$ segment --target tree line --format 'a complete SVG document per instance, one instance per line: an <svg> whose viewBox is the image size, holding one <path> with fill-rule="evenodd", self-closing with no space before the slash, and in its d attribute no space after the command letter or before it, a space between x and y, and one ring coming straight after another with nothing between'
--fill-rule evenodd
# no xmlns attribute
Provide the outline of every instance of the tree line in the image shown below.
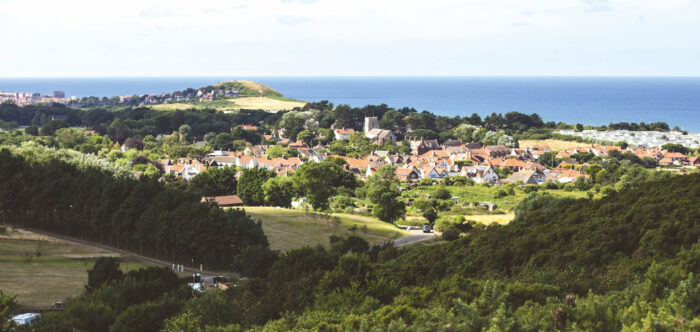
<svg viewBox="0 0 700 332"><path fill-rule="evenodd" d="M256 223L241 210L234 209L226 210L200 202L201 195L165 186L156 176L136 179L127 171L95 157L65 150L55 150L38 146L24 146L20 148L11 147L0 150L0 209L3 222L29 227L101 243L172 262L197 265L202 264L208 268L235 269L245 258L240 254L251 247L261 251L268 251L268 243L260 224Z"/></svg>

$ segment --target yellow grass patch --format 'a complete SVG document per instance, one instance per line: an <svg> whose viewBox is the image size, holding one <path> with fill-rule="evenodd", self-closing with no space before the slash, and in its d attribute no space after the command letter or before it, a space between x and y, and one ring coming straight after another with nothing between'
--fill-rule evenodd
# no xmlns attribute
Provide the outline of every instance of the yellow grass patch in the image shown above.
<svg viewBox="0 0 700 332"><path fill-rule="evenodd" d="M267 97L240 97L238 98L226 99L229 101L233 102L237 108L242 109L258 109L274 111L277 110L290 110L296 107L303 107L307 102L295 101L288 101L275 99Z"/></svg>
<svg viewBox="0 0 700 332"><path fill-rule="evenodd" d="M488 225L496 223L503 225L507 224L514 219L514 213L509 213L507 214L500 214L478 215L464 215L466 221L472 221L483 224Z"/></svg>

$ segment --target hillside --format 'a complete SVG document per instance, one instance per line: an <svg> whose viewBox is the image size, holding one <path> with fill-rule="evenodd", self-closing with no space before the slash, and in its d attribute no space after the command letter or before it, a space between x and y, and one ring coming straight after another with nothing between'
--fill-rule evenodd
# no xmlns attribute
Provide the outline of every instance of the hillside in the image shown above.
<svg viewBox="0 0 700 332"><path fill-rule="evenodd" d="M218 88L223 88L229 90L238 90L240 97L262 97L281 98L285 98L282 94L275 90L270 87L260 83L252 81L240 80L233 81L221 82L213 85L213 87Z"/></svg>

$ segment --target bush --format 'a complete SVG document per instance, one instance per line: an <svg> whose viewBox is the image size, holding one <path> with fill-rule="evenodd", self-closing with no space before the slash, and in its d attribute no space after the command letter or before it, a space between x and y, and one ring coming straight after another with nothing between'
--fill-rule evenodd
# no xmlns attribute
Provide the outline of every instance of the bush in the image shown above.
<svg viewBox="0 0 700 332"><path fill-rule="evenodd" d="M447 241L453 241L458 239L461 233L459 229L452 223L448 223L443 227L442 234L443 239Z"/></svg>
<svg viewBox="0 0 700 332"><path fill-rule="evenodd" d="M444 188L440 188L435 192L434 197L435 199L446 200L451 198L452 196L450 192L446 189Z"/></svg>
<svg viewBox="0 0 700 332"><path fill-rule="evenodd" d="M538 187L537 185L527 185L522 188L522 189L524 193L526 193L537 192L539 188Z"/></svg>

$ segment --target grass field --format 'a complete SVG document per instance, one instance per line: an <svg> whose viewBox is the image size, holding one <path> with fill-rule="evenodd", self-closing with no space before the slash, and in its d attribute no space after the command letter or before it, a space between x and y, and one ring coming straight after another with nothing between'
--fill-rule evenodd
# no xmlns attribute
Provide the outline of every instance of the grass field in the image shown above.
<svg viewBox="0 0 700 332"><path fill-rule="evenodd" d="M519 144L521 148L525 148L531 146L548 146L554 151L562 151L569 148L582 147L589 147L593 144L589 143L582 143L571 141L566 141L551 139L545 140L520 140Z"/></svg>
<svg viewBox="0 0 700 332"><path fill-rule="evenodd" d="M498 214L476 215L465 215L465 220L470 221L474 221L478 223L488 225L496 223L503 225L507 224L514 219L514 213L508 213L506 214Z"/></svg>
<svg viewBox="0 0 700 332"><path fill-rule="evenodd" d="M97 257L115 255L98 249L74 244L51 238L44 237L30 232L8 228L5 234L0 235L0 289L7 294L16 294L21 304L26 307L33 308L49 307L54 302L78 295L83 292L87 279L87 271ZM145 263L125 258L121 265L124 271L135 269L147 266ZM25 258L36 253L38 247L43 254L38 258L34 255L31 259Z"/></svg>
<svg viewBox="0 0 700 332"><path fill-rule="evenodd" d="M273 111L286 110L290 110L296 107L302 107L306 104L305 102L282 98L260 97L241 97L209 102L183 103L178 103L160 104L149 106L157 110L174 110L197 109L214 109L222 111L236 111L242 109L248 109Z"/></svg>
<svg viewBox="0 0 700 332"><path fill-rule="evenodd" d="M402 237L406 232L375 218L345 214L333 214L334 217L338 217L341 223L336 225L320 216L312 213L307 214L304 210L286 209L279 209L272 207L244 207L245 211L255 219L262 220L263 229L271 245L272 249L284 251L308 245L314 246L320 244L328 247L330 235L342 236L355 235L365 237L367 241L373 244ZM357 231L353 232L349 229L357 224ZM362 230L363 225L367 225L367 235Z"/></svg>

